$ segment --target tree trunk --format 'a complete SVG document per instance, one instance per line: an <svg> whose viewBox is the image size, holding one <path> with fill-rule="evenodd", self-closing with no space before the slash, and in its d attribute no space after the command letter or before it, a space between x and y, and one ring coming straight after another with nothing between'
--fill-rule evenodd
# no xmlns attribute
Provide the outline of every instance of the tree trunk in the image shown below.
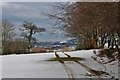
<svg viewBox="0 0 120 80"><path fill-rule="evenodd" d="M30 34L28 40L28 52L30 52L31 45L31 41L33 32L33 29L31 29Z"/></svg>
<svg viewBox="0 0 120 80"><path fill-rule="evenodd" d="M108 48L110 48L111 40L110 38L108 41Z"/></svg>
<svg viewBox="0 0 120 80"><path fill-rule="evenodd" d="M117 57L120 61L120 50L117 44L116 43L116 39L115 41L115 45L118 52L118 55Z"/></svg>
<svg viewBox="0 0 120 80"><path fill-rule="evenodd" d="M112 40L111 47L113 50L114 47L115 39L113 35L112 36Z"/></svg>

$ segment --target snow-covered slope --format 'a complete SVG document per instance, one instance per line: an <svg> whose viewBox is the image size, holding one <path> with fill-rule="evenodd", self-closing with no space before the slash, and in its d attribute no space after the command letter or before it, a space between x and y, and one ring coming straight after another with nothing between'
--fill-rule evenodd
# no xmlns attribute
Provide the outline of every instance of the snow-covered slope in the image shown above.
<svg viewBox="0 0 120 80"><path fill-rule="evenodd" d="M55 57L54 53L38 53L36 54L29 54L23 55L25 54L19 55L9 55L0 57L1 59L2 57L2 77L7 78L68 78L68 76L65 70L61 64L57 61L45 61L53 57ZM93 54L93 50L81 50L83 51L79 51L67 52L65 52L73 57L80 57L85 58L85 61L80 61L83 63L84 63L97 70L104 70L102 65L97 63L97 62L92 59L91 60L91 56L96 56ZM82 67L78 64L74 62L66 61L68 62L65 62L67 66L71 68L74 74L74 77L77 78L85 78L87 77L83 75L86 74L87 71ZM113 71L116 75L117 78L118 76L117 77L118 69L118 65L117 63L113 65L107 65L108 69L108 71ZM63 53L59 52L58 52L60 56L66 56Z"/></svg>

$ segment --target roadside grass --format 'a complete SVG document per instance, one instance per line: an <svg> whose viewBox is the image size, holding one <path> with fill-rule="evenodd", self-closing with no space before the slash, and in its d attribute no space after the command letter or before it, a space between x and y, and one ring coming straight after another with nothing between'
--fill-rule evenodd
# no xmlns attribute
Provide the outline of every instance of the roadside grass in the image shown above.
<svg viewBox="0 0 120 80"><path fill-rule="evenodd" d="M70 57L72 58L65 57L55 58L57 57L54 58L50 58L50 59L46 61L60 61L58 60L67 61L74 61L75 60L80 61L84 61L86 59L78 57Z"/></svg>

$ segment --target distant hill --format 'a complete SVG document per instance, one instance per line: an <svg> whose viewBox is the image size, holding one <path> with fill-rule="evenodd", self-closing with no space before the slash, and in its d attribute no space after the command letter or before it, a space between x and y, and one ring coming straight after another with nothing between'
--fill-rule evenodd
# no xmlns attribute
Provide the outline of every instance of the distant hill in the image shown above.
<svg viewBox="0 0 120 80"><path fill-rule="evenodd" d="M69 40L62 41L50 42L33 42L32 45L34 47L50 47L61 46L65 44L69 46L73 46L77 45L77 39L67 39Z"/></svg>

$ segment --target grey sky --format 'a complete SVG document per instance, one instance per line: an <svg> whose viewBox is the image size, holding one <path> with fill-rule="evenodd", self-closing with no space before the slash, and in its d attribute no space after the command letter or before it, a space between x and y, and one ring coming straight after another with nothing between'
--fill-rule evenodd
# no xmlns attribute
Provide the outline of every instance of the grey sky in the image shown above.
<svg viewBox="0 0 120 80"><path fill-rule="evenodd" d="M33 35L40 41L60 41L67 38L64 37L63 31L61 31L55 34L50 34L54 29L54 25L56 21L57 20L50 19L46 16L45 15L41 15L41 12L47 12L49 13L50 11L54 11L53 8L52 4L53 5L56 3L52 2L4 2L2 5L2 19L6 19L10 20L15 26L16 28L15 32L16 31L18 35L18 38L20 33L19 28L21 28L21 26L23 22L23 21L27 20L32 22L37 25L37 26L46 28L47 30L47 32L42 32L44 33Z"/></svg>

